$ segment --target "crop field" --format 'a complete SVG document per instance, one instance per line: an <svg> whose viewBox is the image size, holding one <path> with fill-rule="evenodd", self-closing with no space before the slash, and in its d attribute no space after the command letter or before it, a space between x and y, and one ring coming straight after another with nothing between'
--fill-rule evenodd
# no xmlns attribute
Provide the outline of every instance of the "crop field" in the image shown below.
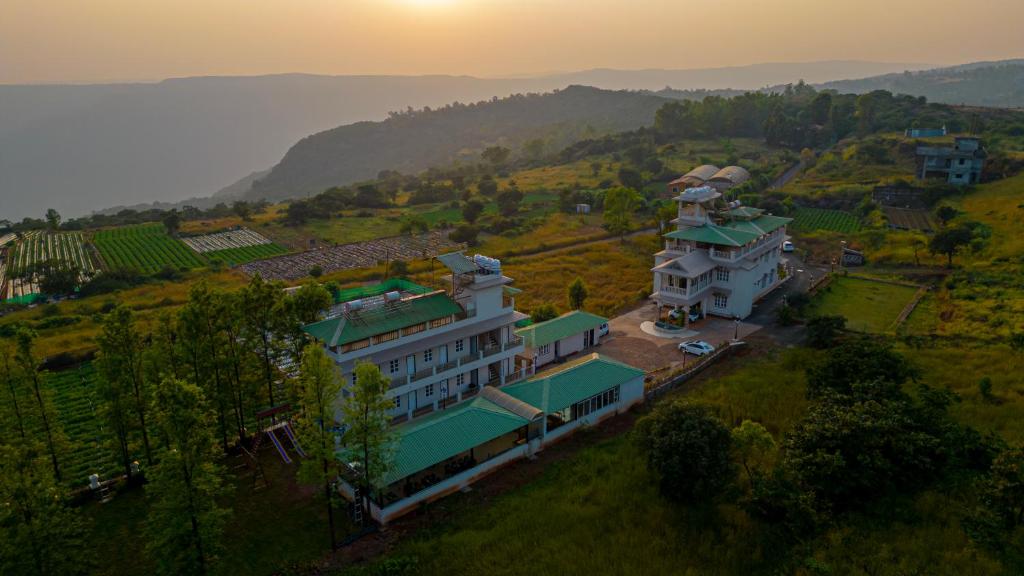
<svg viewBox="0 0 1024 576"><path fill-rule="evenodd" d="M826 230L844 233L851 233L859 231L861 227L858 219L852 214L838 210L800 207L797 211L792 225L793 229L805 231Z"/></svg>
<svg viewBox="0 0 1024 576"><path fill-rule="evenodd" d="M112 268L121 267L135 268L144 273L153 273L168 265L178 268L192 268L202 266L204 262L184 244L168 235L161 224L144 224L99 231L94 234L93 241L107 265Z"/></svg>
<svg viewBox="0 0 1024 576"><path fill-rule="evenodd" d="M812 315L841 315L847 318L847 328L857 331L872 333L882 333L887 331L918 290L913 287L879 282L852 277L836 277L831 284L816 296L812 303Z"/></svg>
<svg viewBox="0 0 1024 576"><path fill-rule="evenodd" d="M270 244L271 240L247 228L241 228L218 233L181 238L183 242L198 253L215 252L230 249Z"/></svg>
<svg viewBox="0 0 1024 576"><path fill-rule="evenodd" d="M89 474L98 473L102 479L108 479L120 472L120 467L115 458L113 448L97 414L98 405L95 395L95 371L90 364L84 364L80 368L48 373L46 382L54 393L54 404L60 416L60 421L71 445L61 461L66 482L73 488L87 484Z"/></svg>
<svg viewBox="0 0 1024 576"><path fill-rule="evenodd" d="M203 255L210 261L219 260L230 266L235 266L258 260L274 257L289 252L286 248L274 243L226 249L208 252Z"/></svg>
<svg viewBox="0 0 1024 576"><path fill-rule="evenodd" d="M33 266L47 261L59 263L63 267L74 265L80 270L80 277L85 278L91 276L96 269L84 246L83 236L80 232L53 233L34 231L25 234L24 238L17 242L9 249L10 257L5 275L0 264L0 286L4 286L4 276L9 280L0 299L16 298L40 292L38 286L29 279L18 278Z"/></svg>
<svg viewBox="0 0 1024 576"><path fill-rule="evenodd" d="M930 212L926 210L902 208L883 206L882 209L888 219L890 228L905 230L917 230L928 232L934 231L936 227Z"/></svg>

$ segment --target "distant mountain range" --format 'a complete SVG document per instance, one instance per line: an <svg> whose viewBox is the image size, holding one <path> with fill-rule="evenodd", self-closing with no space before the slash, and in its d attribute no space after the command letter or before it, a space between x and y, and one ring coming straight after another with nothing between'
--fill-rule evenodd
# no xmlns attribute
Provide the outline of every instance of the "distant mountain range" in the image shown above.
<svg viewBox="0 0 1024 576"><path fill-rule="evenodd" d="M1024 59L995 62L981 62L958 66L920 71L888 74L853 80L843 80L821 83L818 87L837 90L842 93L864 93L876 90L886 90L891 92L925 97L930 101L941 103L1013 108L1024 107Z"/></svg>
<svg viewBox="0 0 1024 576"><path fill-rule="evenodd" d="M257 188L277 196L299 179L282 171L296 161L284 156L297 153L309 144L292 146L307 136L327 130L334 134L395 136L390 127L346 126L361 122L385 120L389 112L460 102L476 102L518 93L549 92L573 84L612 89L655 90L674 88L659 94L668 97L696 97L692 90L703 88L724 93L804 80L820 83L921 68L917 64L832 61L689 70L594 70L528 78L494 79L448 76L320 76L297 74L254 77L212 77L173 79L151 84L121 84L78 86L0 86L0 219L40 215L50 206L70 217L115 206L151 203L168 206L190 199L197 204L212 202L209 195L228 186L218 198L236 197L258 180ZM581 135L584 126L572 122L590 123L593 129L631 128L641 124L605 123L567 114L562 120L548 116L529 122L522 115L517 121L524 129L512 134L482 133L459 144L469 148L504 137L514 141L537 131L553 134L553 143ZM400 159L397 152L375 148L372 141L363 141L352 153L395 160L394 168L413 170L424 165L417 159ZM373 166L338 168L350 177L360 179L384 163L374 161ZM442 149L447 130L443 123L430 126ZM260 173L280 163L278 171L239 179L244 174ZM333 156L320 158L324 162L350 162ZM311 177L300 189L322 184ZM436 157L450 157L450 151L438 149Z"/></svg>

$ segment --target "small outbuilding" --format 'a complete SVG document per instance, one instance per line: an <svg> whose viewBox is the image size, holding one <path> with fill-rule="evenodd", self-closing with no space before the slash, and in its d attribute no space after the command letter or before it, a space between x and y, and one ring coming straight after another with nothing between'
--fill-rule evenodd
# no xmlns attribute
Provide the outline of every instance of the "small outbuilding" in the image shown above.
<svg viewBox="0 0 1024 576"><path fill-rule="evenodd" d="M516 331L516 335L523 338L525 347L524 355L532 360L534 371L551 362L557 361L597 345L603 335L607 333L607 318L582 311L572 311L556 318L527 326Z"/></svg>

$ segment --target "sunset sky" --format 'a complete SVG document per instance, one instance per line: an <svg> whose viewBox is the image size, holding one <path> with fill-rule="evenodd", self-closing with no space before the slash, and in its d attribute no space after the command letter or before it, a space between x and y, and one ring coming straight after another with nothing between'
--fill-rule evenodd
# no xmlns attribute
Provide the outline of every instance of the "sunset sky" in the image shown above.
<svg viewBox="0 0 1024 576"><path fill-rule="evenodd" d="M0 4L0 83L77 82L156 79L194 75L229 75L301 72L332 74L467 74L485 77L602 68L701 68L766 62L842 59L941 64L1024 56L1020 24L1024 19L1022 0L977 0L954 9L933 0L592 0L3 0Z"/></svg>

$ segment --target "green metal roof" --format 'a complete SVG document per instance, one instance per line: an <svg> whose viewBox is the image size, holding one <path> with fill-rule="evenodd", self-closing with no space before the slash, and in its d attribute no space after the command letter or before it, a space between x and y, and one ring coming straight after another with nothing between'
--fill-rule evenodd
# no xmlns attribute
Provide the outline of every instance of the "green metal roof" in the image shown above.
<svg viewBox="0 0 1024 576"><path fill-rule="evenodd" d="M528 425L528 420L480 396L469 401L400 426L395 429L398 436L397 447L391 469L385 481L389 484L395 482L524 426Z"/></svg>
<svg viewBox="0 0 1024 576"><path fill-rule="evenodd" d="M402 278L389 278L378 284L366 286L358 286L340 289L335 296L335 303L348 302L355 300L384 294L388 292L395 291L405 292L415 294L422 294L431 292L431 289Z"/></svg>
<svg viewBox="0 0 1024 576"><path fill-rule="evenodd" d="M788 224L793 219L769 215L764 215L750 221L734 221L726 226L737 230L741 230L760 235L766 234Z"/></svg>
<svg viewBox="0 0 1024 576"><path fill-rule="evenodd" d="M503 286L503 290L505 294L510 295L516 295L522 293L522 290L517 288L505 285L507 286Z"/></svg>
<svg viewBox="0 0 1024 576"><path fill-rule="evenodd" d="M688 228L667 233L665 237L681 240L686 240L735 247L740 247L758 238L759 234L751 232L708 224L703 226Z"/></svg>
<svg viewBox="0 0 1024 576"><path fill-rule="evenodd" d="M522 383L505 386L500 390L513 397L536 407L546 413L556 412L609 389L626 383L645 374L642 370L601 356L594 353L588 360L562 369L546 376L541 375Z"/></svg>
<svg viewBox="0 0 1024 576"><path fill-rule="evenodd" d="M478 267L472 260L460 252L455 252L437 256L438 260L455 274L466 274L476 272Z"/></svg>
<svg viewBox="0 0 1024 576"><path fill-rule="evenodd" d="M461 313L463 309L443 292L439 291L435 293L415 296L392 304L384 304L306 325L303 330L316 339L324 342L331 346L343 345L376 335Z"/></svg>
<svg viewBox="0 0 1024 576"><path fill-rule="evenodd" d="M534 348L595 328L607 322L608 319L582 311L573 311L551 320L534 324L518 330L516 334L524 338L526 346Z"/></svg>
<svg viewBox="0 0 1024 576"><path fill-rule="evenodd" d="M747 221L734 221L721 226L710 224L678 230L667 233L664 237L735 247L739 247L756 240L761 236L788 224L793 219L769 215L762 215L753 220Z"/></svg>

